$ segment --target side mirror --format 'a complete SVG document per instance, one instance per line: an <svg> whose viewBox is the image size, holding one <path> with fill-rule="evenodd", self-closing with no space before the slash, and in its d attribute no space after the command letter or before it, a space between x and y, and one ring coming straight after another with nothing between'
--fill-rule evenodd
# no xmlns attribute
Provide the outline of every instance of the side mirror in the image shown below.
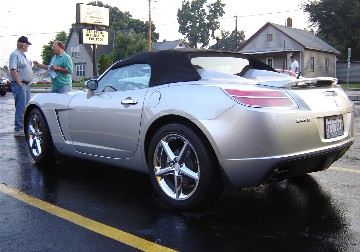
<svg viewBox="0 0 360 252"><path fill-rule="evenodd" d="M85 84L86 88L90 90L96 90L98 87L98 81L95 79L91 79L85 82Z"/></svg>

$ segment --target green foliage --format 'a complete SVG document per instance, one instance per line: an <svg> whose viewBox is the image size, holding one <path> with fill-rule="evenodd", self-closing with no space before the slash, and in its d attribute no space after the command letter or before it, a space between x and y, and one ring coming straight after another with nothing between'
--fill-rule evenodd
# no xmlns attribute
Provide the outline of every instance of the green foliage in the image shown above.
<svg viewBox="0 0 360 252"><path fill-rule="evenodd" d="M221 3L221 0L217 0L215 3L207 4L207 0L193 0L191 1L183 0L181 9L178 9L177 16L178 21L179 25L179 32L184 35L185 35L188 40L191 47L197 48L200 43L202 48L208 46L210 38L210 33L213 38L215 30L219 29L220 25L218 19L223 16L225 12L223 9L225 5Z"/></svg>
<svg viewBox="0 0 360 252"><path fill-rule="evenodd" d="M228 51L235 51L239 45L243 43L245 40L245 36L244 31L237 31L235 30L230 33L229 31L221 31L221 39L218 40L217 43L209 47L209 49L219 50Z"/></svg>
<svg viewBox="0 0 360 252"><path fill-rule="evenodd" d="M101 75L112 63L111 57L105 54L103 55L102 55L98 61L99 69L99 74Z"/></svg>
<svg viewBox="0 0 360 252"><path fill-rule="evenodd" d="M50 40L47 45L44 45L43 48L41 55L43 64L47 64L46 65L50 64L51 58L52 58L54 54L52 48L54 41L60 41L64 43L65 44L67 37L67 35L65 31L63 31L55 35L55 37L54 40Z"/></svg>
<svg viewBox="0 0 360 252"><path fill-rule="evenodd" d="M316 35L324 40L336 48L341 52L339 59L347 59L347 48L352 48L352 60L360 60L360 4L359 0L310 0L302 5L302 9L309 14L309 20L316 31Z"/></svg>
<svg viewBox="0 0 360 252"><path fill-rule="evenodd" d="M147 49L147 40L140 34L135 34L131 33L127 34L123 33L119 33L116 35L115 42L115 48L112 53L111 58L112 58L114 62L125 58L137 53L146 51Z"/></svg>

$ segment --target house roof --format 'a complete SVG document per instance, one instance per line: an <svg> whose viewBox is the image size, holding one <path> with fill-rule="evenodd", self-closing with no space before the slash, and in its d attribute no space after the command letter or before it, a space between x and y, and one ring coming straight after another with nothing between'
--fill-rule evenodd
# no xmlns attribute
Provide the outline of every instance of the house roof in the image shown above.
<svg viewBox="0 0 360 252"><path fill-rule="evenodd" d="M171 41L155 42L154 42L152 46L153 50L159 51L160 50L165 50L174 49L178 46L181 47L185 47L179 44L184 44L186 48L190 48L189 47L186 42L185 42L181 39L178 40Z"/></svg>
<svg viewBox="0 0 360 252"><path fill-rule="evenodd" d="M269 26L272 26L280 31L303 46L304 48L314 50L329 52L337 54L341 53L340 52L322 40L311 33L305 30L293 28L292 27L280 25L268 22L262 27L246 41L241 45L240 45L236 51L241 51L242 48L249 43L266 28Z"/></svg>

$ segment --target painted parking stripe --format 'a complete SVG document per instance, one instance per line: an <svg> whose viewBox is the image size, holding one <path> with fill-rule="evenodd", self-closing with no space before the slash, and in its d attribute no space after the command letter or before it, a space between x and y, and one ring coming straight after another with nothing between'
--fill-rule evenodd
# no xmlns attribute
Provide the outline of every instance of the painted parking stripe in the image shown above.
<svg viewBox="0 0 360 252"><path fill-rule="evenodd" d="M73 212L69 211L46 202L33 197L13 188L2 183L0 183L0 192L4 193L10 196L42 210L80 226L97 233L113 239L120 242L140 250L145 251L174 251L174 250L144 239L123 231L82 216Z"/></svg>
<svg viewBox="0 0 360 252"><path fill-rule="evenodd" d="M360 170L347 168L335 167L330 167L329 169L333 170L342 171L354 173L360 173Z"/></svg>

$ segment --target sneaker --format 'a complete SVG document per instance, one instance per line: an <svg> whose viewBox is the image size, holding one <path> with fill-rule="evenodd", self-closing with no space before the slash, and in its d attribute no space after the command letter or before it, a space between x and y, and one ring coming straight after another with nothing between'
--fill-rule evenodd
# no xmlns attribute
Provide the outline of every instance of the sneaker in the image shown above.
<svg viewBox="0 0 360 252"><path fill-rule="evenodd" d="M24 137L25 136L23 131L15 131L14 134L15 137L19 136L20 137Z"/></svg>

